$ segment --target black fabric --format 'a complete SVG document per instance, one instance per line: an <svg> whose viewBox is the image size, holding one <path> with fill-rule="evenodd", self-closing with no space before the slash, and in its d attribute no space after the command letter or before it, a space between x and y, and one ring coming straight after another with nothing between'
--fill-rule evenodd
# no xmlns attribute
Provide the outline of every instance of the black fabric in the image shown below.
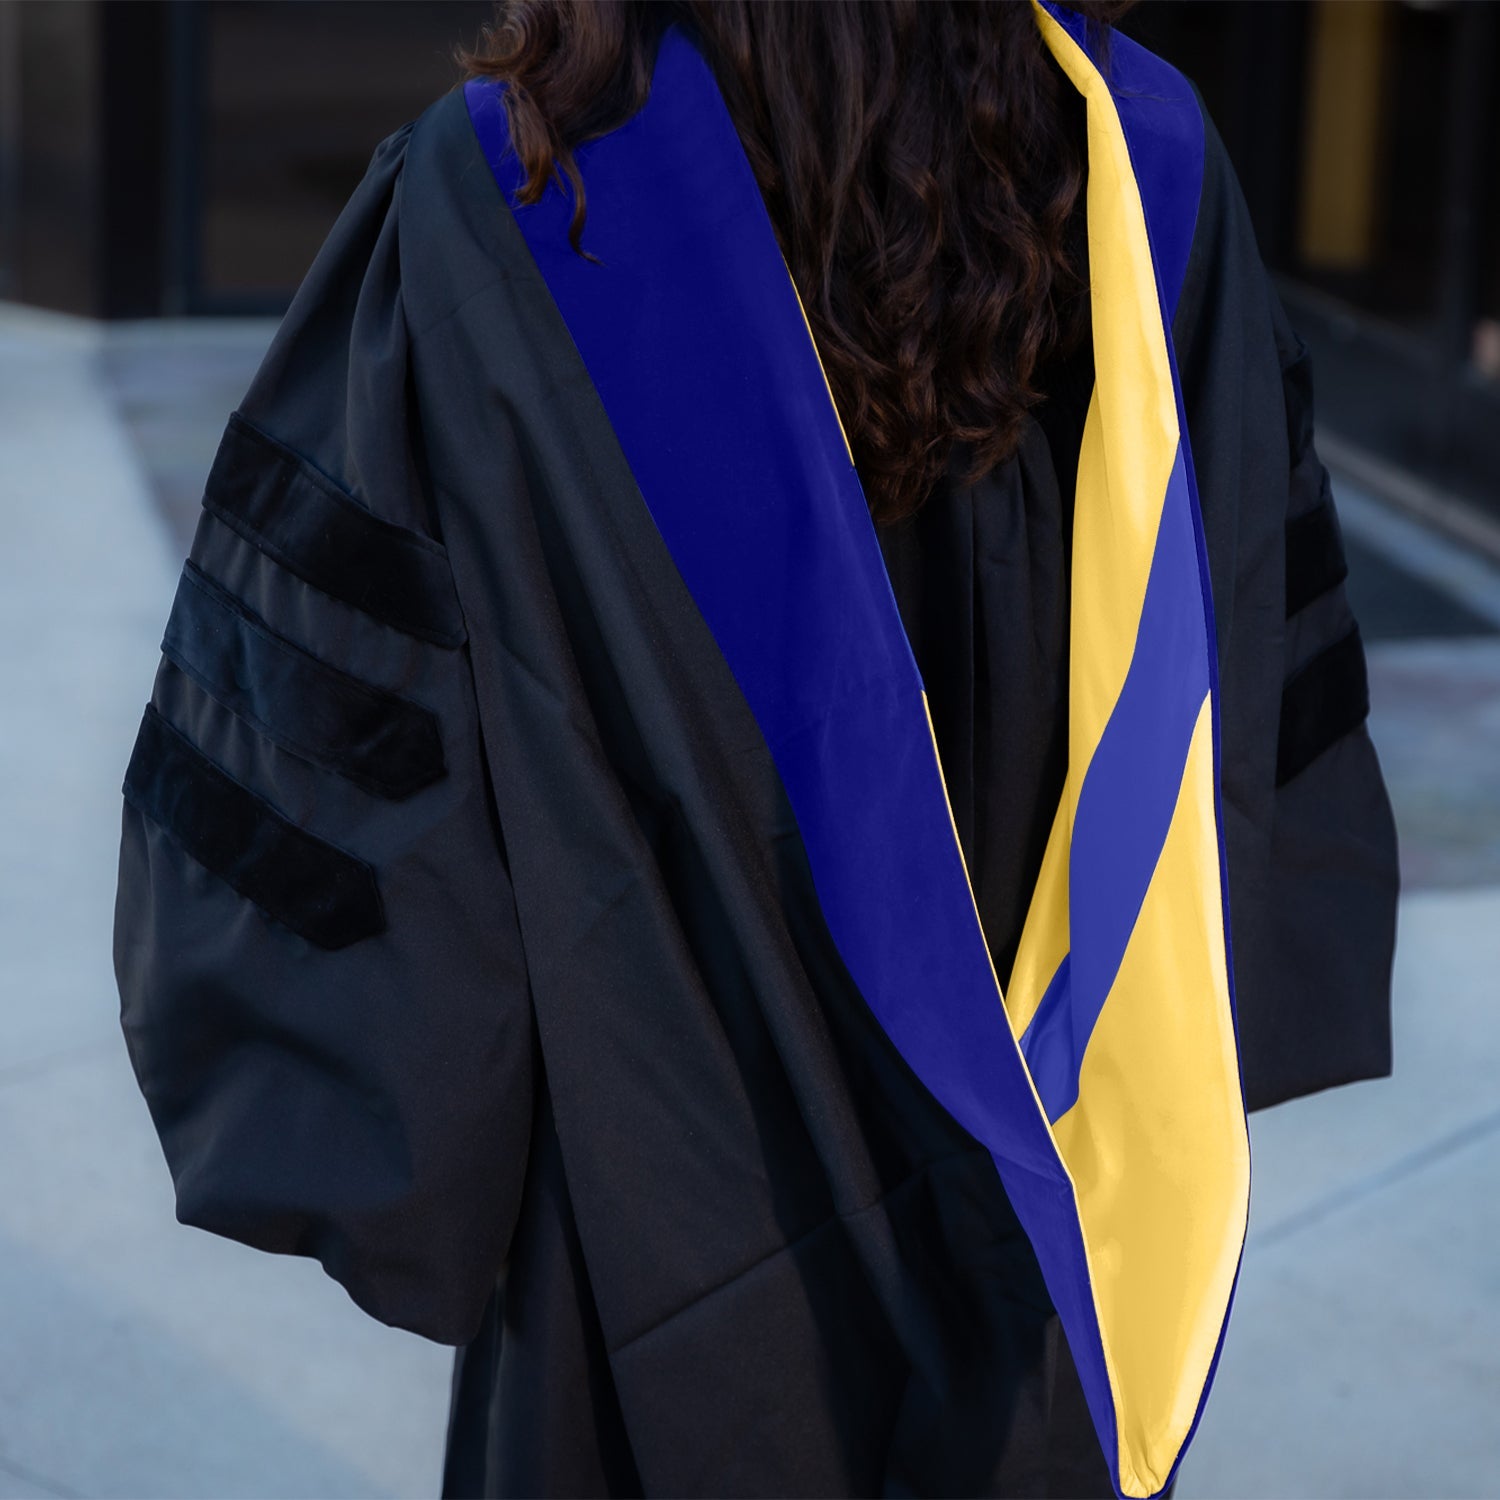
<svg viewBox="0 0 1500 1500"><path fill-rule="evenodd" d="M1073 501L1078 455L1094 383L1091 342L1086 331L1079 346L1055 358L1038 379L1046 395L1025 425L1016 457L971 487L961 481L973 455L967 444L956 444L946 474L914 515L878 529L878 537L897 604L926 689L945 782L985 936L1001 985L1007 985L1067 771L1069 618ZM1087 129L1084 101L1070 88L1059 96L1077 138ZM1081 210L1069 228L1073 253L1086 276L1087 238Z"/></svg>
<svg viewBox="0 0 1500 1500"><path fill-rule="evenodd" d="M1338 520L1330 497L1326 496L1312 510L1288 520L1286 528L1286 613L1289 618L1344 581L1348 572Z"/></svg>
<svg viewBox="0 0 1500 1500"><path fill-rule="evenodd" d="M1066 774L1071 492L1065 497L1057 482L1050 439L1040 425L1028 424L1017 459L968 489L957 481L969 451L956 449L949 474L912 518L883 528L879 536L898 605L927 690L945 780L983 927L1001 984L1007 984ZM1066 419L1060 410L1051 414L1058 444L1074 445L1081 435L1087 390Z"/></svg>
<svg viewBox="0 0 1500 1500"><path fill-rule="evenodd" d="M204 507L292 571L324 591L410 634L450 647L462 644L463 628L442 548L435 542L374 515L295 454L237 414L231 416L205 488Z"/></svg>
<svg viewBox="0 0 1500 1500"><path fill-rule="evenodd" d="M526 1189L511 1248L475 1340L459 1352L455 1362L442 1495L459 1500L495 1495L638 1495L643 1494L610 1369L609 1357L588 1284L587 1268L572 1211L545 1078L539 1076ZM560 1412L567 1415L568 1433L556 1430Z"/></svg>
<svg viewBox="0 0 1500 1500"><path fill-rule="evenodd" d="M132 805L159 824L186 853L279 922L323 949L338 949L381 932L386 924L374 873L366 863L305 832L214 765L147 704L123 784L123 794Z"/></svg>
<svg viewBox="0 0 1500 1500"><path fill-rule="evenodd" d="M1354 628L1321 651L1292 675L1283 690L1279 723L1277 785L1282 786L1301 773L1326 750L1365 722L1370 707L1366 663L1358 630Z"/></svg>
<svg viewBox="0 0 1500 1500"><path fill-rule="evenodd" d="M270 924L126 808L115 949L127 1039L174 1175L181 1217L265 1248L313 1254L377 1317L459 1345L444 1483L448 1494L1108 1495L1110 1481L1035 1261L988 1156L927 1093L874 1021L827 934L793 813L758 728L652 523L577 353L480 156L461 97L453 93L384 145L314 266L241 407L245 418L380 520L441 542L466 644L444 651L330 595L205 512L191 560L280 635L359 679L432 707L449 775L394 803L286 752L174 671L159 673L152 697L204 753L307 830L366 859L382 884L388 930L331 955ZM1322 647L1341 589L1285 621L1285 520L1315 503L1315 455L1291 459L1278 318L1219 147L1211 142L1210 181L1178 330L1219 620L1235 961L1251 1098L1260 1102L1374 1072L1385 1024L1391 847L1378 769L1359 730L1277 792L1276 724L1283 679ZM950 474L915 521L880 540L924 677L985 930L1007 968L1064 765L1069 495L1089 377L1086 361L1055 372L1015 460L973 488ZM1292 900L1316 910L1321 933L1287 921Z"/></svg>
<svg viewBox="0 0 1500 1500"><path fill-rule="evenodd" d="M329 768L382 797L404 798L443 775L445 768L437 717L425 707L374 687L326 663L271 630L257 614L188 561L184 569L162 643L163 653L218 701L286 749Z"/></svg>

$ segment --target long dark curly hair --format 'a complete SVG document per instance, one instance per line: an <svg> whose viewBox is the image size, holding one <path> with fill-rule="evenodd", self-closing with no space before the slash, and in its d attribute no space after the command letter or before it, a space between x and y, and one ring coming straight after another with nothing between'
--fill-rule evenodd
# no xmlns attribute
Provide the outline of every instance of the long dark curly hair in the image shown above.
<svg viewBox="0 0 1500 1500"><path fill-rule="evenodd" d="M963 480L974 482L1015 452L1026 411L1043 398L1037 378L1081 337L1087 312L1078 208L1085 175L1082 142L1064 107L1071 91L1049 56L1028 0L501 0L476 49L460 55L467 74L504 78L512 139L527 175L522 201L536 201L556 175L568 179L574 194L572 245L579 250L588 205L571 148L618 126L646 101L659 37L673 20L691 28L715 73L799 291L876 521L887 522L914 511L949 467L958 441L972 449ZM1100 28L1129 8L1130 0L1073 4Z"/></svg>

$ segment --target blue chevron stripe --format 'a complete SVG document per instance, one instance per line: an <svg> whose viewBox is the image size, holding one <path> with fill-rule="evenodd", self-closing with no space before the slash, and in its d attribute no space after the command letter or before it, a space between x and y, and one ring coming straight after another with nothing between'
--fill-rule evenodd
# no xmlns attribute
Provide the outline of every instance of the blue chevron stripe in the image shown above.
<svg viewBox="0 0 1500 1500"><path fill-rule="evenodd" d="M1070 849L1069 904L1074 941L1022 1038L1022 1048L1049 1120L1056 1121L1076 1102L1083 1056L1123 958L1173 816L1194 725L1209 687L1208 644L1197 567L1196 541L1181 445L1167 487L1133 655L1121 693L1085 774L1076 811Z"/></svg>

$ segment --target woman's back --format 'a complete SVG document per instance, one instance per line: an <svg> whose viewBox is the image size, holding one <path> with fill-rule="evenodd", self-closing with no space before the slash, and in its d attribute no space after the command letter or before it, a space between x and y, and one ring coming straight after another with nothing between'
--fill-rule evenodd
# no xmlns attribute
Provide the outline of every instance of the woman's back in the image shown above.
<svg viewBox="0 0 1500 1500"><path fill-rule="evenodd" d="M1087 1354L1111 1315L1082 1305L1067 1235L1088 1237L1087 1164L1057 1154L1067 1118L1044 1113L1004 1008L1069 775L1077 653L1074 521L1097 360L1086 343L1060 357L1009 458L969 486L962 447L912 516L877 529L748 168L684 42L644 111L579 153L599 261L574 253L566 198L517 203L499 92L475 82L387 142L309 277L220 451L128 783L116 949L127 1038L175 1175L182 1219L269 1249L315 1255L374 1316L459 1344L448 1493L1036 1493L1107 1484L1135 1436L1101 1452L1056 1322L1063 1303L1097 1424L1152 1398ZM1305 365L1275 306L1221 148L1208 129L1173 324L1217 636L1198 664L1214 693L1241 1065L1251 1106L1387 1067L1386 997L1394 868L1388 813L1358 707L1358 655L1336 569L1336 531L1307 433ZM1210 953L1228 934L1183 918L1183 951ZM1160 759L1139 749L1124 791L1159 780ZM1194 1249L1170 1228L1153 1243L1166 1265ZM1179 1039L1141 1025L1137 1042L1167 1056ZM1183 1001L1215 1015L1221 997L1180 985Z"/></svg>

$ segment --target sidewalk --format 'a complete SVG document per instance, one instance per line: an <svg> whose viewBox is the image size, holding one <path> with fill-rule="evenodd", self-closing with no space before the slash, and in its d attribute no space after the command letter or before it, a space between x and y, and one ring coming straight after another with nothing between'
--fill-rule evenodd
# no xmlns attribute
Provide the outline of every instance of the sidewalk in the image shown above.
<svg viewBox="0 0 1500 1500"><path fill-rule="evenodd" d="M0 306L0 702L0 838L0 1328L0 1500L47 1496L411 1496L436 1493L451 1354L365 1319L313 1263L264 1256L174 1224L169 1179L119 1038L109 944L123 774L203 476L266 332L261 324L113 330ZM1500 1004L1500 633L1452 634L1500 627L1500 580L1454 552L1423 550L1369 499L1339 486L1354 553L1420 576L1454 606L1441 619L1416 596L1395 629L1435 632L1371 646L1375 733L1397 802L1407 879L1398 962L1396 1076L1255 1115L1253 1230L1215 1394L1179 1487L1180 1496L1485 1496L1500 1486Z"/></svg>

